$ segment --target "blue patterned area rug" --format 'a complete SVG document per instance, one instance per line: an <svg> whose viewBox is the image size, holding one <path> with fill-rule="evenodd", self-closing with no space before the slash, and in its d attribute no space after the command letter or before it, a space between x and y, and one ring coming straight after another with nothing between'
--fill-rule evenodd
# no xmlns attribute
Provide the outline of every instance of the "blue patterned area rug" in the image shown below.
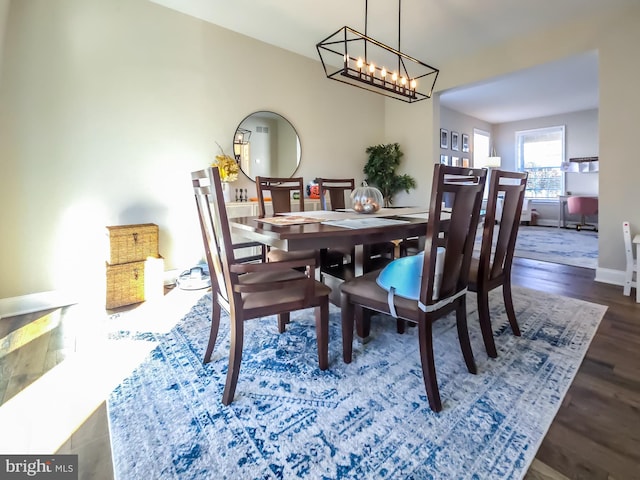
<svg viewBox="0 0 640 480"><path fill-rule="evenodd" d="M598 265L598 232L583 230L579 231L568 229L561 229L553 227L527 226L523 225L519 227L514 255L519 257L592 269L596 269ZM476 238L476 250L479 251L482 233L481 228Z"/></svg>
<svg viewBox="0 0 640 480"><path fill-rule="evenodd" d="M434 323L434 348L444 410L437 415L429 409L422 378L415 327L402 336L395 332L395 321L383 316L374 316L370 341L354 343L354 362L346 366L341 359L340 312L332 308L330 334L330 369L324 372L318 369L313 311L295 313L286 333L278 335L275 317L246 322L244 357L234 403L225 408L220 402L226 374L229 339L228 321L223 318L217 346L211 364L201 364L209 329L210 294L206 294L169 333L119 332L113 338L157 342L149 357L109 395L108 410L116 479L454 479L519 479L523 478L578 368L607 307L516 287L514 301L523 337L513 337L507 323L499 290L492 292L491 301L499 358L489 359L484 350L477 322L474 294L469 297L469 325L479 374L468 374L461 355L453 315Z"/></svg>

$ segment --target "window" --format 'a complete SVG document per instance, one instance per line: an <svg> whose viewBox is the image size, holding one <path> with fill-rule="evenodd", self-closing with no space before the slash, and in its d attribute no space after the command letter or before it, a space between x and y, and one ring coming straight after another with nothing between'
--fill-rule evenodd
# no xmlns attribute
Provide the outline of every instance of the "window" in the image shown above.
<svg viewBox="0 0 640 480"><path fill-rule="evenodd" d="M487 166L490 149L490 134L484 130L474 129L473 152L473 168L482 168Z"/></svg>
<svg viewBox="0 0 640 480"><path fill-rule="evenodd" d="M529 175L527 183L526 196L530 198L556 198L564 193L564 178L561 166L564 160L565 126L550 127L516 132L516 164L519 171L528 171Z"/></svg>

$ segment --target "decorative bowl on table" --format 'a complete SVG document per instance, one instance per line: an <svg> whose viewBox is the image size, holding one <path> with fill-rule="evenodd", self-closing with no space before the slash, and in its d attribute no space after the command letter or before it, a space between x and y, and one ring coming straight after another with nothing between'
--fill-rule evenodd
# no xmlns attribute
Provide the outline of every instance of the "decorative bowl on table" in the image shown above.
<svg viewBox="0 0 640 480"><path fill-rule="evenodd" d="M383 197L381 192L376 187L369 186L363 181L363 186L355 188L351 194L352 208L358 213L369 214L377 212L383 203Z"/></svg>

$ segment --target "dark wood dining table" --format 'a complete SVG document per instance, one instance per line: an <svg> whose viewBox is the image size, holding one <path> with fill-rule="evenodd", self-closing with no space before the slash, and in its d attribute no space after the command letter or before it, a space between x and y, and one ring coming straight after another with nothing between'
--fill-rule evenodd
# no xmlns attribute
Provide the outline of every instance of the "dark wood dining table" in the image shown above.
<svg viewBox="0 0 640 480"><path fill-rule="evenodd" d="M269 246L287 251L312 250L341 247L355 248L355 275L362 275L366 270L364 247L367 245L425 235L428 207L405 207L403 208L383 208L374 214L359 214L348 211L340 212L328 211L292 212L269 218L245 217L230 218L229 223L233 233L252 241L256 241Z"/></svg>

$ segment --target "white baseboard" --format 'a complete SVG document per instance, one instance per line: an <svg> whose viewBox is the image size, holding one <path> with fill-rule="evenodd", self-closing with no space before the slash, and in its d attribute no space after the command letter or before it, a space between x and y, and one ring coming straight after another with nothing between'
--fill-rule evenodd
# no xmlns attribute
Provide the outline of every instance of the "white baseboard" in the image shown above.
<svg viewBox="0 0 640 480"><path fill-rule="evenodd" d="M601 283L605 283L615 285L624 286L625 280L625 271L621 270L617 270L600 267L596 269L596 275L594 280Z"/></svg>
<svg viewBox="0 0 640 480"><path fill-rule="evenodd" d="M58 291L48 291L1 299L0 300L0 319L2 318L36 312L49 309L71 305L77 303L78 299L68 294Z"/></svg>

